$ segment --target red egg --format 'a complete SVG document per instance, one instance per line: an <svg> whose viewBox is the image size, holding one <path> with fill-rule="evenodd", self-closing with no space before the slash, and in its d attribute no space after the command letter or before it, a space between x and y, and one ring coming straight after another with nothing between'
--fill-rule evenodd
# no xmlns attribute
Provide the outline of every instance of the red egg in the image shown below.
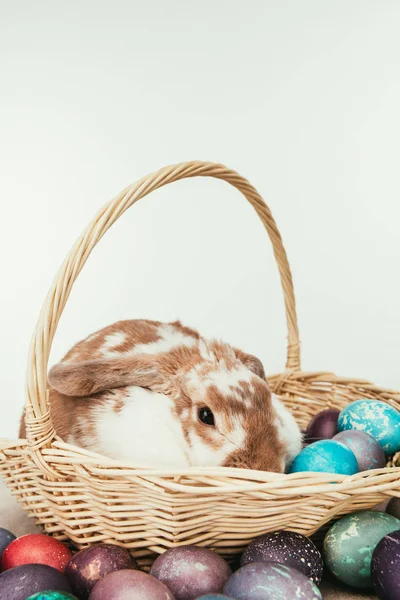
<svg viewBox="0 0 400 600"><path fill-rule="evenodd" d="M72 552L61 542L49 536L42 534L28 534L13 541L5 550L2 556L1 565L2 572L18 566L30 564L42 564L50 566L63 573L66 566L72 556Z"/></svg>

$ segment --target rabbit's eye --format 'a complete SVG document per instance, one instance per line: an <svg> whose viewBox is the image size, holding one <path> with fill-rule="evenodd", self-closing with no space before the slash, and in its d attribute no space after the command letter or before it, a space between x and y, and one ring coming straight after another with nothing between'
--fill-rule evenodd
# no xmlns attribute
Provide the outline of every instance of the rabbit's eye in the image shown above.
<svg viewBox="0 0 400 600"><path fill-rule="evenodd" d="M215 426L215 422L213 413L210 409L206 407L203 407L198 410L198 417L200 421L206 425L213 426Z"/></svg>

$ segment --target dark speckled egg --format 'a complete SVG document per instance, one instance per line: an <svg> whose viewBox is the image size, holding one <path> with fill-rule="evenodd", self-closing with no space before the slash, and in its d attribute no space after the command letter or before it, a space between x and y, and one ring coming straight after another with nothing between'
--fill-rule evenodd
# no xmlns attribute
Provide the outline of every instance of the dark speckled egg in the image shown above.
<svg viewBox="0 0 400 600"><path fill-rule="evenodd" d="M59 570L44 564L28 564L12 568L0 574L0 600L23 600L36 593L50 589L67 592L71 592L71 587L67 579Z"/></svg>
<svg viewBox="0 0 400 600"><path fill-rule="evenodd" d="M153 564L150 573L165 584L172 592L177 600L194 600L200 596L209 593L217 593L221 592L225 583L232 573L231 569L226 561L220 556L209 549L193 546L182 546L167 551L158 557Z"/></svg>
<svg viewBox="0 0 400 600"><path fill-rule="evenodd" d="M372 554L381 539L388 534L400 529L400 520L383 512L369 511L362 511L343 517L332 526L325 537L323 553L325 564L338 579L351 586L358 588L368 588L372 586L371 573L371 562Z"/></svg>
<svg viewBox="0 0 400 600"><path fill-rule="evenodd" d="M322 600L322 596L317 587L310 579L295 569L278 563L255 562L257 563L250 563L242 567L231 576L224 587L224 593L238 600L290 600L296 598L296 600Z"/></svg>
<svg viewBox="0 0 400 600"><path fill-rule="evenodd" d="M341 442L351 449L356 457L359 469L360 472L372 469L384 468L386 465L385 453L377 441L372 436L365 432L356 430L346 430L348 431L343 431L334 436L333 440Z"/></svg>
<svg viewBox="0 0 400 600"><path fill-rule="evenodd" d="M279 532L267 533L260 536L250 543L243 553L241 559L241 566L254 562L277 562L295 568L314 581L315 585L319 585L322 577L323 567L323 563L321 554L311 540L301 534L289 531L283 531Z"/></svg>
<svg viewBox="0 0 400 600"><path fill-rule="evenodd" d="M90 594L89 600L175 600L174 596L168 588L161 582L152 576L137 570L122 570L108 574L97 583Z"/></svg>
<svg viewBox="0 0 400 600"><path fill-rule="evenodd" d="M383 538L376 547L372 555L371 568L371 575L375 590L380 600L400 600L400 529Z"/></svg>
<svg viewBox="0 0 400 600"><path fill-rule="evenodd" d="M386 510L387 513L399 519L400 519L400 498L394 497L389 501L387 505Z"/></svg>
<svg viewBox="0 0 400 600"><path fill-rule="evenodd" d="M137 568L136 562L127 550L116 545L110 544L97 544L84 549L75 554L66 566L65 575L71 583L73 591L80 599L85 600L97 582L108 573L125 569L133 569Z"/></svg>

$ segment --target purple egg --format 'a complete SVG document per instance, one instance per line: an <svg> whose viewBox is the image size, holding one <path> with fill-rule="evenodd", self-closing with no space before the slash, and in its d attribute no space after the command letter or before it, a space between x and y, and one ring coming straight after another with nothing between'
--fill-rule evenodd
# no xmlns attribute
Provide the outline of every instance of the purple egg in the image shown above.
<svg viewBox="0 0 400 600"><path fill-rule="evenodd" d="M35 593L50 590L54 590L68 592L72 592L71 587L67 579L61 572L54 568L47 565L39 564L26 564L8 570L0 574L0 600L24 600Z"/></svg>
<svg viewBox="0 0 400 600"><path fill-rule="evenodd" d="M379 443L370 434L357 430L346 430L335 435L333 439L342 443L352 450L356 457L360 472L375 469L384 468L386 465L386 461L384 452Z"/></svg>
<svg viewBox="0 0 400 600"><path fill-rule="evenodd" d="M221 594L218 593L214 594L207 594L200 597L195 600L236 600L230 596L226 596L225 594Z"/></svg>
<svg viewBox="0 0 400 600"><path fill-rule="evenodd" d="M1 558L3 553L6 548L10 543L16 539L16 536L12 533L6 529L2 528L0 528L0 560Z"/></svg>
<svg viewBox="0 0 400 600"><path fill-rule="evenodd" d="M310 422L306 430L306 435L305 439L307 443L311 443L317 441L325 439L331 439L338 431L337 423L340 411L336 409L326 409L316 414Z"/></svg>
<svg viewBox="0 0 400 600"><path fill-rule="evenodd" d="M89 600L175 600L174 596L168 588L161 582L152 576L137 570L130 570L114 571L107 575L97 582L89 596Z"/></svg>
<svg viewBox="0 0 400 600"><path fill-rule="evenodd" d="M64 572L66 576L71 583L74 593L83 600L87 598L95 585L100 579L109 573L126 569L136 569L137 565L130 553L125 549L113 544L97 544L84 549L76 553L68 563Z"/></svg>
<svg viewBox="0 0 400 600"><path fill-rule="evenodd" d="M205 594L221 592L225 583L232 573L231 569L226 561L216 553L208 549L194 546L182 546L167 551L158 557L153 564L150 573L165 584L173 593L177 600L194 600Z"/></svg>
<svg viewBox="0 0 400 600"><path fill-rule="evenodd" d="M385 536L378 544L373 552L371 564L371 576L374 587L380 600L399 600L400 596L400 529Z"/></svg>
<svg viewBox="0 0 400 600"><path fill-rule="evenodd" d="M289 531L282 531L278 532L268 533L260 536L250 543L248 547L243 552L241 560L241 566L254 562L275 562L289 566L294 568L301 572L309 578L318 586L321 581L323 570L323 562L321 554L311 540L301 534Z"/></svg>
<svg viewBox="0 0 400 600"><path fill-rule="evenodd" d="M400 519L400 498L394 497L389 501L389 502L386 508L386 512L391 515L399 519Z"/></svg>
<svg viewBox="0 0 400 600"><path fill-rule="evenodd" d="M250 563L242 567L231 576L224 587L224 593L233 597L238 600L289 600L295 598L298 600L322 600L322 597L316 585L307 577L295 569L275 562L257 562Z"/></svg>

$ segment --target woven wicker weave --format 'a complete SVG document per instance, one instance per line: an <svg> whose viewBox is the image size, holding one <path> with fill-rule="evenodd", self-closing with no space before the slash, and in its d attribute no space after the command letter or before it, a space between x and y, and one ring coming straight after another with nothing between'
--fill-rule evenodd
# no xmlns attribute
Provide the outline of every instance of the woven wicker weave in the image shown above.
<svg viewBox="0 0 400 600"><path fill-rule="evenodd" d="M101 210L73 247L58 273L44 304L33 338L28 365L26 418L27 440L0 441L0 470L15 494L46 531L79 547L98 542L112 541L131 549L145 566L154 554L179 545L191 543L211 547L224 555L234 554L258 534L284 528L311 535L333 518L358 509L371 507L389 496L400 495L400 468L393 467L350 476L302 473L286 475L227 468L194 468L183 471L169 470L139 470L62 442L55 434L48 409L47 386L47 371L50 348L61 315L75 281L94 247L112 224L135 202L159 187L184 178L206 176L224 180L240 190L256 211L269 234L280 273L285 302L288 331L288 348L286 369L283 373L269 378L271 387L291 409L301 425L305 426L311 417L322 408L341 407L358 398L377 398L400 408L400 393L382 389L366 381L338 377L330 373L301 372L299 339L292 277L282 241L270 211L254 188L241 176L221 165L198 162L191 162L165 168L130 186Z"/></svg>

